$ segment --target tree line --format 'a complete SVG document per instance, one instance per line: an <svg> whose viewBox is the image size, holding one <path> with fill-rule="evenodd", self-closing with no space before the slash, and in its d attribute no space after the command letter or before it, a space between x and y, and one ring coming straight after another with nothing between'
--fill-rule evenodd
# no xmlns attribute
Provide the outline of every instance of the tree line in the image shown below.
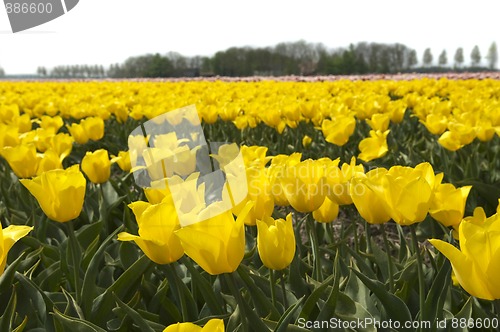
<svg viewBox="0 0 500 332"><path fill-rule="evenodd" d="M482 58L478 45L474 47L470 55L470 66L465 66L465 55L462 47L457 48L452 61L448 61L448 56L445 49L440 53L435 64L434 57L430 48L425 49L420 63L415 50L399 43L391 44L361 42L345 48L327 49L322 43L309 43L302 40L296 42L280 43L272 47L233 47L216 53L212 56L199 56L189 57L175 52L150 54L132 57L120 64L112 64L106 71L102 65L83 65L57 66L49 70L43 66L37 68L37 76L42 77L67 78L132 78L220 76L271 76L294 75L336 75L444 71L452 70L461 71L495 70L498 60L498 53L496 43L492 43L485 56L486 66L480 66Z"/></svg>

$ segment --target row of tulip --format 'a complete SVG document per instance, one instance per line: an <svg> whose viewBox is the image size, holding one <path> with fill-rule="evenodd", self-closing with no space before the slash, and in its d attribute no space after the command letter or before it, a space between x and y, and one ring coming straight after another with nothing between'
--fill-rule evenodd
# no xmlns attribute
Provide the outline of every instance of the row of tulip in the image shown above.
<svg viewBox="0 0 500 332"><path fill-rule="evenodd" d="M494 80L435 80L423 79L410 81L390 81L356 82L346 81L311 83L265 81L249 83L199 82L153 83L114 82L110 83L3 83L0 87L2 94L0 121L2 128L0 138L0 147L11 145L17 133L27 133L31 128L31 122L38 121L43 130L30 136L40 142L39 148L44 144L51 128L56 130L64 124L60 118L77 120L96 117L106 120L113 116L122 124L130 118L137 120L150 119L169 110L196 103L204 123L212 124L219 120L233 122L238 129L252 128L262 123L282 133L287 128L295 128L302 122L310 122L322 132L327 142L340 146L345 145L356 128L356 120L365 121L373 131L370 136L380 138L385 135L390 123L401 123L408 108L430 132L439 136L438 142L447 149L455 151L471 143L476 137L481 141L490 141L500 130L500 108L498 98L498 82ZM75 141L83 145L88 139L96 140L101 138L99 127L103 124L95 120L85 120L81 123L68 125L68 129Z"/></svg>

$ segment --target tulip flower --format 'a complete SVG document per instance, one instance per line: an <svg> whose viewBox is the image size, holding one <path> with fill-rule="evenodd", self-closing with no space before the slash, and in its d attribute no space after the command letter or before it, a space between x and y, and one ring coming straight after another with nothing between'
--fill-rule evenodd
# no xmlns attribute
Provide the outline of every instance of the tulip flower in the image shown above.
<svg viewBox="0 0 500 332"><path fill-rule="evenodd" d="M44 154L39 157L39 161L36 175L40 175L45 172L48 171L56 169L63 169L63 166L60 158L58 154L52 150L46 150Z"/></svg>
<svg viewBox="0 0 500 332"><path fill-rule="evenodd" d="M387 172L387 170L383 168L377 168L365 174L367 175L359 174L351 179L350 191L350 195L357 210L361 216L370 224L379 224L387 222L392 218L384 208L384 204L380 197L365 183L370 180L373 183L380 183L380 182Z"/></svg>
<svg viewBox="0 0 500 332"><path fill-rule="evenodd" d="M350 193L350 179L358 174L364 174L364 169L362 165L356 165L356 158L352 156L350 163L343 163L340 169L338 166L339 162L338 158L330 163L327 167L326 176L328 187L328 197L339 205L348 205L353 203Z"/></svg>
<svg viewBox="0 0 500 332"><path fill-rule="evenodd" d="M113 163L117 163L120 168L121 169L125 172L130 172L131 168L132 168L130 158L129 152L127 151L119 151L118 156L112 156L111 162Z"/></svg>
<svg viewBox="0 0 500 332"><path fill-rule="evenodd" d="M57 169L45 172L31 180L25 179L19 180L31 193L37 200L45 214L52 220L60 222L66 222L78 217L82 209L83 205L86 187L86 181L83 175L79 170L78 164L64 170Z"/></svg>
<svg viewBox="0 0 500 332"><path fill-rule="evenodd" d="M283 176L281 180L281 184L285 195L288 201L293 208L300 212L311 212L318 209L323 203L326 194L325 185L326 182L324 164L319 161L309 159L294 165L287 165L283 171Z"/></svg>
<svg viewBox="0 0 500 332"><path fill-rule="evenodd" d="M339 209L339 205L327 197L325 197L325 199L323 203L317 210L313 211L313 216L314 220L315 220L322 223L328 223L332 222L338 217Z"/></svg>
<svg viewBox="0 0 500 332"><path fill-rule="evenodd" d="M89 139L89 137L86 132L84 127L80 124L73 123L71 126L67 126L69 132L74 139L74 141L78 143L79 144L83 145L87 143Z"/></svg>
<svg viewBox="0 0 500 332"><path fill-rule="evenodd" d="M278 155L272 158L271 164L268 169L268 172L271 189L271 194L273 197L275 204L281 206L290 206L283 189L282 182L283 175L286 169L286 165L293 166L299 163L302 156L301 153L294 153L289 156L287 155Z"/></svg>
<svg viewBox="0 0 500 332"><path fill-rule="evenodd" d="M384 132L371 130L370 133L370 137L363 139L359 144L359 148L361 152L358 157L360 159L367 162L384 156L388 153L387 136L390 131L388 130Z"/></svg>
<svg viewBox="0 0 500 332"><path fill-rule="evenodd" d="M302 140L302 146L307 149L308 148L311 146L312 142L312 138L310 137L311 136L305 135Z"/></svg>
<svg viewBox="0 0 500 332"><path fill-rule="evenodd" d="M331 120L325 119L322 123L322 131L324 135L327 142L334 144L338 146L342 146L348 142L349 138L354 132L356 124L356 119L352 116L338 116Z"/></svg>
<svg viewBox="0 0 500 332"><path fill-rule="evenodd" d="M138 236L124 232L118 234L118 240L123 241L134 241L148 257L154 262L158 264L167 264L178 260L185 253L178 238L174 235L174 231L178 230L180 227L173 201L165 200L158 204L152 204L140 201L129 204L129 208L131 208L136 218L139 227Z"/></svg>
<svg viewBox="0 0 500 332"><path fill-rule="evenodd" d="M71 153L73 145L74 139L69 135L65 133L59 133L51 138L49 146L49 150L50 149L57 153L61 161L63 160Z"/></svg>
<svg viewBox="0 0 500 332"><path fill-rule="evenodd" d="M441 240L435 239L428 240L431 244L450 260L456 278L465 291L478 298L489 300L500 299L500 231L500 212L497 207L497 213L487 219L484 213L474 212L475 218L466 218L459 224L459 248Z"/></svg>
<svg viewBox="0 0 500 332"><path fill-rule="evenodd" d="M202 221L191 224L174 232L179 238L186 254L198 264L202 268L210 274L215 275L234 272L242 261L245 249L245 244L244 223L250 212L253 207L253 203L249 202L241 212L235 221L231 212L222 207L218 206L218 203L213 203L205 209L201 211L199 216L192 216ZM217 210L222 212L217 214Z"/></svg>
<svg viewBox="0 0 500 332"><path fill-rule="evenodd" d="M393 220L401 225L409 225L424 220L428 212L432 195L432 189L425 177L424 171L418 169L414 169L410 167L394 166L378 181L369 180L365 182L373 192L379 197L380 201L387 212Z"/></svg>
<svg viewBox="0 0 500 332"><path fill-rule="evenodd" d="M281 270L287 267L292 262L295 252L296 246L294 232L292 222L292 214L290 213L286 216L286 220L267 217L262 220L257 220L257 228L258 232L257 241L257 246L260 259L267 268L275 270Z"/></svg>
<svg viewBox="0 0 500 332"><path fill-rule="evenodd" d="M442 224L447 227L452 226L457 227L463 218L467 198L472 186L466 186L459 188L455 188L452 184L447 183L443 184L440 184L434 192L434 198L432 198L429 212L431 216Z"/></svg>
<svg viewBox="0 0 500 332"><path fill-rule="evenodd" d="M421 121L432 134L436 135L440 135L444 133L447 128L448 123L448 119L447 116L440 114L428 114L425 121Z"/></svg>
<svg viewBox="0 0 500 332"><path fill-rule="evenodd" d="M63 119L59 116L49 116L45 115L41 117L40 126L40 127L44 129L48 129L50 128L54 130L54 132L57 132L64 124Z"/></svg>
<svg viewBox="0 0 500 332"><path fill-rule="evenodd" d="M377 113L372 115L370 119L366 119L366 121L369 125L374 131L379 131L383 132L387 130L389 126L390 120L390 118L388 114L382 113Z"/></svg>
<svg viewBox="0 0 500 332"><path fill-rule="evenodd" d="M210 319L204 326L203 328L199 326L189 322L183 323L178 323L170 325L163 330L163 332L224 332L224 321L221 319Z"/></svg>
<svg viewBox="0 0 500 332"><path fill-rule="evenodd" d="M29 178L35 176L36 174L39 162L39 159L37 155L36 147L32 144L23 144L13 147L5 147L1 152L2 156L6 159L8 163L15 175L19 178Z"/></svg>
<svg viewBox="0 0 500 332"><path fill-rule="evenodd" d="M7 261L7 254L14 244L16 242L21 238L27 235L34 227L25 226L11 225L3 229L0 223L0 275L2 275L4 271Z"/></svg>
<svg viewBox="0 0 500 332"><path fill-rule="evenodd" d="M101 139L104 135L104 121L102 118L98 117L90 117L85 119L80 122L86 134L90 140L97 141Z"/></svg>
<svg viewBox="0 0 500 332"><path fill-rule="evenodd" d="M262 220L267 217L270 217L274 210L274 200L271 194L271 189L269 181L268 172L268 168L263 168L256 166L247 168L246 172L247 186L248 190L247 199L243 201L232 210L235 215L239 215L239 212L245 205L248 199L255 203L250 213L251 213L250 217L245 219L251 222L252 227L255 223L256 219Z"/></svg>
<svg viewBox="0 0 500 332"><path fill-rule="evenodd" d="M88 151L81 161L81 165L82 171L86 174L90 181L96 184L104 183L109 180L110 174L110 167L111 165L108 153L108 151L104 149L100 149L93 152Z"/></svg>

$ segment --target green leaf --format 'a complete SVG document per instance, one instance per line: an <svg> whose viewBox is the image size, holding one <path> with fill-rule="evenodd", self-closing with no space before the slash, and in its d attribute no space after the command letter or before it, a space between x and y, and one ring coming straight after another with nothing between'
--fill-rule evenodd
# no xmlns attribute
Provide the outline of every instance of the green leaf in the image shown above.
<svg viewBox="0 0 500 332"><path fill-rule="evenodd" d="M28 321L28 316L25 316L25 317L19 326L12 330L12 332L22 332L26 326Z"/></svg>
<svg viewBox="0 0 500 332"><path fill-rule="evenodd" d="M45 323L47 316L47 312L49 312L54 308L54 304L40 288L31 280L22 274L16 272L15 275L16 279L19 280L21 285L30 297L36 313L39 318L41 322Z"/></svg>
<svg viewBox="0 0 500 332"><path fill-rule="evenodd" d="M155 332L148 324L144 318L136 311L131 308L126 304L123 302L113 293L116 302L132 319L135 323L140 329L141 331L146 332Z"/></svg>
<svg viewBox="0 0 500 332"><path fill-rule="evenodd" d="M53 314L55 319L60 325L62 331L83 332L106 332L105 330L88 321L72 317L65 315L56 309L55 308Z"/></svg>
<svg viewBox="0 0 500 332"><path fill-rule="evenodd" d="M288 328L290 322L293 318L296 313L301 307L302 302L304 299L304 297L302 297L294 305L289 307L281 317L276 326L274 330L276 332L285 332L289 329Z"/></svg>
<svg viewBox="0 0 500 332"><path fill-rule="evenodd" d="M9 265L7 267L4 271L4 272L0 277L0 294L5 292L12 286L17 267L23 260L25 255L24 251L16 260Z"/></svg>
<svg viewBox="0 0 500 332"><path fill-rule="evenodd" d="M324 305L321 309L319 314L317 318L318 321L327 321L331 317L332 317L335 312L336 303L339 293L340 276L339 265L339 255L337 251L334 261L334 269L333 274L334 278L333 283L333 287L331 287L331 290L327 300Z"/></svg>
<svg viewBox="0 0 500 332"><path fill-rule="evenodd" d="M334 316L344 321L359 321L374 320L374 316L364 307L360 303L353 301L350 297L340 291L338 294L335 313ZM364 331L371 332L376 331L376 327L367 325L366 328L359 327L358 330L359 332Z"/></svg>
<svg viewBox="0 0 500 332"><path fill-rule="evenodd" d="M388 292L384 285L380 281L371 279L364 275L364 274L353 269L352 271L357 275L360 279L375 295L379 300L385 309L387 317L394 320L404 323L404 322L412 320L411 314L406 305L401 299L394 295Z"/></svg>
<svg viewBox="0 0 500 332"><path fill-rule="evenodd" d="M219 315L224 314L222 301L221 303L216 296L213 288L209 281L201 275L201 273L194 267L192 263L188 258L184 256L181 259L182 262L187 268L192 277L193 283L200 291L208 307L213 315Z"/></svg>
<svg viewBox="0 0 500 332"><path fill-rule="evenodd" d="M450 272L451 270L451 265L448 260L445 260L438 273L434 279L425 301L424 308L419 309L423 311L422 320L425 320L433 322L437 319L443 319L443 314L441 309L443 308L448 291L451 280ZM435 324L431 324L433 325L432 331L436 330Z"/></svg>
<svg viewBox="0 0 500 332"><path fill-rule="evenodd" d="M116 295L121 297L125 296L128 291L138 283L147 269L151 267L153 263L149 259L148 257L144 255L128 269L109 287L99 296L94 300L90 317L92 317L92 321L102 323L106 316L102 313L110 313L113 307L113 300L112 293L116 293Z"/></svg>
<svg viewBox="0 0 500 332"><path fill-rule="evenodd" d="M98 294L96 282L97 276L99 272L100 266L102 260L109 243L115 238L117 234L121 231L122 227L119 227L103 241L99 248L91 260L85 273L84 279L81 291L82 293L82 302L81 306L86 318L90 314L92 305L92 302L97 295Z"/></svg>
<svg viewBox="0 0 500 332"><path fill-rule="evenodd" d="M262 289L256 286L252 279L247 271L248 267L240 265L237 270L238 273L243 281L247 287L254 303L254 305L258 313L262 317L267 317L270 319L279 319L280 315L277 309L273 305L269 297L264 293ZM255 273L251 276L255 277Z"/></svg>
<svg viewBox="0 0 500 332"><path fill-rule="evenodd" d="M324 295L327 288L334 280L335 276L331 275L326 279L318 286L314 290L308 298L307 298L301 311L299 317L305 319L312 319L311 314L314 309L317 308L317 303L320 298Z"/></svg>
<svg viewBox="0 0 500 332"><path fill-rule="evenodd" d="M14 288L6 308L3 315L0 318L0 331L10 331L14 320L16 307L17 305L17 295L15 289L15 285Z"/></svg>

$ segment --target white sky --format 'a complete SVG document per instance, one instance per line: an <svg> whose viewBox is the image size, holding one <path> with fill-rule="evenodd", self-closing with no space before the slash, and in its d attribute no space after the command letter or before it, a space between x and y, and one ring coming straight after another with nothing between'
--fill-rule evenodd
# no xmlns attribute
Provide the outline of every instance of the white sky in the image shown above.
<svg viewBox="0 0 500 332"><path fill-rule="evenodd" d="M443 48L448 50L448 63L453 63L453 56L457 47L463 47L465 60L469 60L473 46L478 45L483 57L494 40L500 48L500 1L491 0L458 1L436 0L379 0L322 1L268 0L241 1L231 0L80 0L77 6L65 15L45 24L20 33L12 34L6 11L0 7L0 66L9 74L34 73L38 66L52 67L56 65L87 64L102 64L108 66L113 63L124 61L127 57L149 53L176 51L184 55L210 55L233 46L272 46L280 42L303 40L310 42L320 42L330 48L343 47L360 41L393 43L399 42L417 50L419 61L425 48L431 47L435 64Z"/></svg>

